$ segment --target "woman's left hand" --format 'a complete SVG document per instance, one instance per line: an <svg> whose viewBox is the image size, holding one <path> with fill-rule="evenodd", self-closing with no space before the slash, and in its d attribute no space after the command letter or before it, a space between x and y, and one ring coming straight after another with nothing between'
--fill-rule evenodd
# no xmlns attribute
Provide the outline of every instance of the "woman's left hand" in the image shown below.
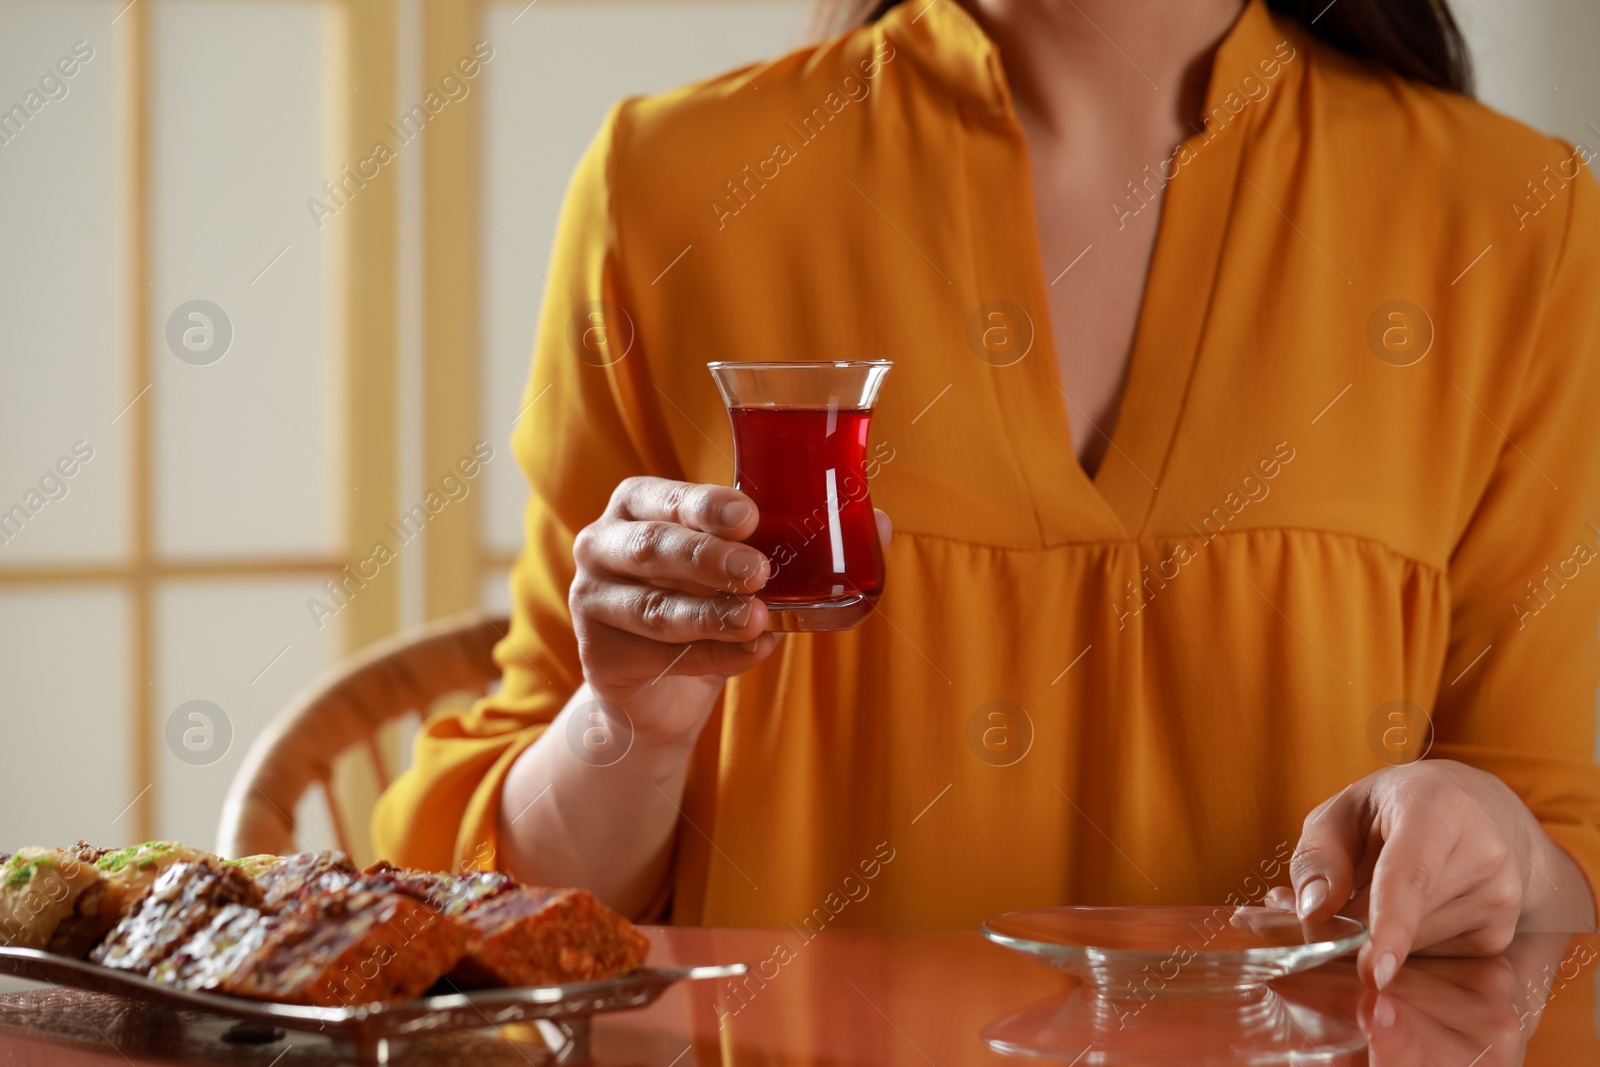
<svg viewBox="0 0 1600 1067"><path fill-rule="evenodd" d="M1296 910L1303 921L1319 921L1338 913L1366 921L1372 936L1357 958L1362 980L1384 989L1410 953L1465 956L1495 955L1506 949L1517 930L1594 930L1595 904L1584 875L1571 858L1547 835L1522 800L1494 775L1452 760L1426 760L1381 770L1349 786L1308 814L1290 866L1294 889L1274 888L1266 903Z"/></svg>

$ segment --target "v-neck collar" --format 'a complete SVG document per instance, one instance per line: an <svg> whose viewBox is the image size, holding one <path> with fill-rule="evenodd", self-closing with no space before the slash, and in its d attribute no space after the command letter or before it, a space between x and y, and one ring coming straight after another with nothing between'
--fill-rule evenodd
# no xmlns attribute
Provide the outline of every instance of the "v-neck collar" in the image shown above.
<svg viewBox="0 0 1600 1067"><path fill-rule="evenodd" d="M1157 236L1138 315L1125 388L1109 447L1093 479L1081 466L1072 443L1069 413L1049 322L1048 288L1039 256L1031 174L1017 175L1018 195L1026 198L1033 231L1018 239L1035 257L1026 305L1036 310L1036 357L1017 364L1015 387L1055 401L1042 429L1065 456L1035 465L1054 484L1035 487L1046 543L1072 539L1071 529L1082 530L1085 507L1106 532L1138 538L1147 526L1174 443L1214 293L1224 239L1238 187L1241 161L1252 128L1275 94L1250 102L1246 77L1262 82L1261 61L1271 61L1287 34L1274 24L1263 0L1249 0L1217 49L1205 99L1208 117L1219 107L1228 119L1220 128L1199 132L1180 145L1174 158L1184 161L1166 188ZM883 17L877 27L920 67L969 106L1007 124L1016 137L1026 143L1013 109L997 47L956 0L906 0ZM1070 517L1044 497L1068 492Z"/></svg>

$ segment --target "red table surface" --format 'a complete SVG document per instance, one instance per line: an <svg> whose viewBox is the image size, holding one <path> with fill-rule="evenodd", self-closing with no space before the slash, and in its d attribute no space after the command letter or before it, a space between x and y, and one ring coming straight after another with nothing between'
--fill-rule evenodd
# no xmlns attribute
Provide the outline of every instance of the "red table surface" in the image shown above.
<svg viewBox="0 0 1600 1067"><path fill-rule="evenodd" d="M1179 1002L1154 1001L1134 1017L1113 1019L1096 1031L1060 1031L1076 981L966 932L884 932L651 928L654 966L746 962L752 970L744 979L676 985L650 1008L596 1019L592 1063L636 1067L689 1067L714 1064L853 1065L943 1065L1021 1062L990 1047L985 1034L1021 1038L1059 1063L1243 1063L1241 1028L1232 1009L1198 1011ZM1392 986L1393 1023L1381 1029L1374 1019L1376 1001L1360 985L1347 959L1274 985L1292 1011L1279 1020L1288 1039L1303 1046L1299 1058L1280 1062L1475 1067L1600 1064L1594 979L1600 941L1595 935L1521 935L1504 955L1488 960L1412 960ZM277 1067L348 1062L352 1050L308 1034L254 1047L221 1042L227 1022L203 1015L163 1015L121 998L36 986L0 995L0 1064L96 1064L216 1063ZM549 1063L535 1032L510 1028L425 1037L393 1050L391 1062L484 1067ZM1332 1032L1366 1046L1345 1051L1320 1044Z"/></svg>

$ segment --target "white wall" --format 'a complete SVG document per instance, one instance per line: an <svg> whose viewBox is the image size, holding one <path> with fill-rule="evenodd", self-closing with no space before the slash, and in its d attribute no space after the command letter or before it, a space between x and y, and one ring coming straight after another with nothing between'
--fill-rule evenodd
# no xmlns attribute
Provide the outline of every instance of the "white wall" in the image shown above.
<svg viewBox="0 0 1600 1067"><path fill-rule="evenodd" d="M1450 6L1467 37L1477 68L1479 97L1485 102L1544 131L1600 149L1600 130L1589 126L1600 127L1600 63L1595 55L1600 47L1600 2L1587 0L1450 0Z"/></svg>

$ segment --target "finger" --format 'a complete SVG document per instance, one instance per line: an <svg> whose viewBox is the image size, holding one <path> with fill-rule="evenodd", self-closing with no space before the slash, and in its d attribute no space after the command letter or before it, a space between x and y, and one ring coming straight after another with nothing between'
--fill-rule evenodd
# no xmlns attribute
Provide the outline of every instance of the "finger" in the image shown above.
<svg viewBox="0 0 1600 1067"><path fill-rule="evenodd" d="M1364 847L1367 791L1361 782L1346 788L1311 812L1305 820L1300 838L1290 862L1291 877L1294 887L1297 914L1302 921L1319 921L1333 915L1350 897L1353 887L1354 867Z"/></svg>
<svg viewBox="0 0 1600 1067"><path fill-rule="evenodd" d="M874 508L874 515L880 542L883 547L887 547L892 538L893 530L893 524L888 514L881 509Z"/></svg>
<svg viewBox="0 0 1600 1067"><path fill-rule="evenodd" d="M580 608L589 619L621 631L662 643L680 645L700 640L709 640L737 644L755 639L765 629L768 617L767 606L756 598L721 595L714 597L696 597L655 586L623 582L605 582L583 590Z"/></svg>
<svg viewBox="0 0 1600 1067"><path fill-rule="evenodd" d="M609 685L647 688L670 676L702 677L713 676L732 677L766 660L779 647L781 634L764 632L747 642L698 641L676 646L662 643L619 630L608 629L596 638L609 662L629 665L622 670L614 672L606 680Z"/></svg>
<svg viewBox="0 0 1600 1067"><path fill-rule="evenodd" d="M729 592L729 590L710 587L698 582L688 581L679 581L671 579L657 579L652 584L693 596L702 597L714 597L720 593Z"/></svg>
<svg viewBox="0 0 1600 1067"><path fill-rule="evenodd" d="M1432 907L1424 917L1413 938L1411 954L1439 957L1494 957L1506 950L1515 935L1517 917L1520 912L1520 885L1510 871L1477 882L1450 900ZM1503 878L1511 882L1509 886L1498 888L1495 883Z"/></svg>
<svg viewBox="0 0 1600 1067"><path fill-rule="evenodd" d="M758 515L754 502L742 492L725 486L691 483L654 477L636 476L623 480L611 496L610 514L629 520L658 520L675 523L735 540L743 540L755 531Z"/></svg>
<svg viewBox="0 0 1600 1067"><path fill-rule="evenodd" d="M1228 918L1230 926L1239 930L1260 935L1271 936L1282 928L1286 917L1282 910L1264 904L1255 906L1247 905L1234 907Z"/></svg>
<svg viewBox="0 0 1600 1067"><path fill-rule="evenodd" d="M582 530L574 544L574 557L580 566L603 569L610 573L651 583L690 583L711 589L732 592L751 593L763 587L772 570L763 553L749 546L667 520L636 521L601 521Z"/></svg>
<svg viewBox="0 0 1600 1067"><path fill-rule="evenodd" d="M783 634L775 632L763 632L752 640L736 645L719 642L697 642L685 660L670 667L668 674L720 674L730 676L744 671L769 657L780 646Z"/></svg>
<svg viewBox="0 0 1600 1067"><path fill-rule="evenodd" d="M1269 908L1285 911L1296 911L1296 903L1293 890L1288 887L1279 886L1271 888L1263 899L1263 905Z"/></svg>
<svg viewBox="0 0 1600 1067"><path fill-rule="evenodd" d="M1376 988L1385 989L1411 950L1424 917L1453 892L1443 893L1446 862L1456 839L1451 820L1438 818L1430 807L1415 801L1401 806L1392 795L1385 799L1383 846L1375 866L1368 907L1370 938L1358 956L1358 972Z"/></svg>
<svg viewBox="0 0 1600 1067"><path fill-rule="evenodd" d="M1359 898L1363 898L1370 888L1375 866L1383 844L1381 836L1371 832L1371 820L1369 814L1364 825L1364 842L1361 855L1354 868L1352 885L1353 889L1350 900L1346 904L1347 908Z"/></svg>
<svg viewBox="0 0 1600 1067"><path fill-rule="evenodd" d="M1368 926L1368 911L1370 896L1370 886L1364 886L1354 892L1344 906L1339 909L1337 914L1354 919Z"/></svg>

